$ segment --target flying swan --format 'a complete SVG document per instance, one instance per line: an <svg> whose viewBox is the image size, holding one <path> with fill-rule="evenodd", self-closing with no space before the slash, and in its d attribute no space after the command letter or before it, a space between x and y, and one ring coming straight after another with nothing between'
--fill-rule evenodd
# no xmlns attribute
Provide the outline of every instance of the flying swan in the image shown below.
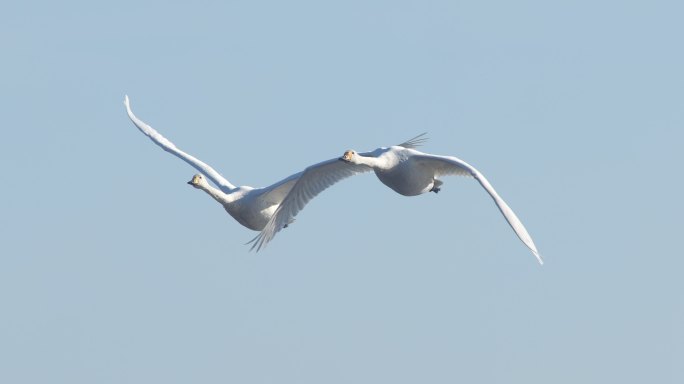
<svg viewBox="0 0 684 384"><path fill-rule="evenodd" d="M252 230L259 231L263 229L276 209L286 196L302 173L300 172L290 176L270 186L262 188L255 188L248 186L236 186L232 184L211 167L203 162L179 149L170 141L164 137L150 126L136 117L131 110L128 96L125 96L124 102L129 117L138 129L164 150L180 158L196 169L201 174L197 174L187 183L194 187L204 191L224 207L231 216L242 225ZM218 188L211 186L207 180L211 180Z"/></svg>
<svg viewBox="0 0 684 384"><path fill-rule="evenodd" d="M329 160L307 168L299 178L258 236L253 239L252 249L259 249L264 246L301 211L310 200L329 187L347 177L367 171L373 170L382 183L401 195L414 196L429 192L438 193L443 182L438 178L442 176L458 175L475 178L492 198L499 209L520 240L527 246L542 265L543 261L530 235L513 211L498 194L486 178L476 169L464 161L452 156L445 156L423 153L415 149L425 141L425 133L397 146L381 147L371 152L359 153L353 150L347 150L342 157Z"/></svg>

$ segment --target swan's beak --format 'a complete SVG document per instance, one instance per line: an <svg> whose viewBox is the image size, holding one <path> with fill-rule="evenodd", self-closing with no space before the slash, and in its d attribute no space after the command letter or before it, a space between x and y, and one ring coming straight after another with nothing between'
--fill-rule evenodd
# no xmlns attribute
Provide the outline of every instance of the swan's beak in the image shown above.
<svg viewBox="0 0 684 384"><path fill-rule="evenodd" d="M200 176L199 175L195 175L191 180L186 183L193 186L195 186L199 185L200 180Z"/></svg>

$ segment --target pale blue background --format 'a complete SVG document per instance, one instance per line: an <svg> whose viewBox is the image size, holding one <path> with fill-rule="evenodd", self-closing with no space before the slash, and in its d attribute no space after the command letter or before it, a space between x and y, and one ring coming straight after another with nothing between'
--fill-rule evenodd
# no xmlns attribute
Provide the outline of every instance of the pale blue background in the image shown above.
<svg viewBox="0 0 684 384"><path fill-rule="evenodd" d="M308 1L180 2L118 1L10 2L0 10L0 83L2 190L0 225L0 383L684 383L684 323L682 231L684 92L684 7L680 1L594 1L536 1ZM393 193L369 174L346 181L319 196L262 254L249 253L243 243L256 235L233 221L212 199L185 184L195 170L151 144L128 120L121 100L129 93L135 113L184 149L214 166L236 185L264 186L350 148L366 151L430 131L425 151L457 156L480 168L523 220L548 263L541 268L509 228L489 198L473 180L448 178L441 193L408 198Z"/></svg>

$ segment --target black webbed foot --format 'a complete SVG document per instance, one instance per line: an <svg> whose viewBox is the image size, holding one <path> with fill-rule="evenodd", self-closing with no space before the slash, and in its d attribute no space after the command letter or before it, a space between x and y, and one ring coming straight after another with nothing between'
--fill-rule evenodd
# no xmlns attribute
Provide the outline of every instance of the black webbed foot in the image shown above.
<svg viewBox="0 0 684 384"><path fill-rule="evenodd" d="M437 194L438 193L441 191L441 188L437 187L433 187L429 192L433 192Z"/></svg>

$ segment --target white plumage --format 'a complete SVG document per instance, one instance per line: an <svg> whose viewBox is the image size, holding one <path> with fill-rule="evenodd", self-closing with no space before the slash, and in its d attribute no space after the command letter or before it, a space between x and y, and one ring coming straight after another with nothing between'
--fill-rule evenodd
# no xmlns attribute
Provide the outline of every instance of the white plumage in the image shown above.
<svg viewBox="0 0 684 384"><path fill-rule="evenodd" d="M492 198L499 209L520 240L527 246L542 265L543 261L530 235L513 211L498 194L486 178L476 169L464 161L452 156L442 156L424 153L414 149L424 141L423 135L396 146L384 147L365 153L358 153L352 150L346 151L341 158L329 160L307 168L299 178L259 235L254 239L252 248L262 248L288 223L304 208L307 203L322 191L345 178L363 172L373 170L381 182L398 193L407 196L414 196L429 192L439 192L442 182L438 177L453 175L457 175L475 178Z"/></svg>
<svg viewBox="0 0 684 384"><path fill-rule="evenodd" d="M164 150L182 159L201 173L194 176L188 184L204 191L221 204L230 215L241 224L249 229L259 231L263 229L278 206L288 193L302 173L296 173L270 186L262 188L255 188L248 186L235 186L208 165L178 148L170 141L164 137L150 126L136 117L131 110L128 96L126 96L124 102L129 117L138 129ZM204 177L212 181L218 188L211 186Z"/></svg>
<svg viewBox="0 0 684 384"><path fill-rule="evenodd" d="M489 194L517 235L543 265L542 259L532 239L520 220L481 173L465 162L455 157L434 155L420 152L415 149L426 140L423 134L396 146L378 148L372 152L358 153L352 150L346 151L343 156L315 164L268 187L260 188L233 185L210 166L176 147L173 143L135 116L130 107L130 102L127 95L124 102L129 117L138 129L164 150L180 158L199 171L188 184L204 191L223 206L234 219L247 228L262 232L250 242L258 250L267 244L282 229L291 223L308 202L324 190L345 178L373 170L381 182L396 192L406 196L413 196L429 192L439 192L442 182L438 177L449 175L469 176L475 178ZM211 186L205 177L214 183L218 188Z"/></svg>

